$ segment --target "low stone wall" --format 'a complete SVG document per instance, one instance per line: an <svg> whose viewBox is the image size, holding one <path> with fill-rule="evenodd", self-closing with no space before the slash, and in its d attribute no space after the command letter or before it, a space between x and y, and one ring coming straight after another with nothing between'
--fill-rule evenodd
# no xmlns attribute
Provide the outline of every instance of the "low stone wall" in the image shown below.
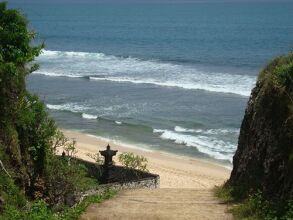
<svg viewBox="0 0 293 220"><path fill-rule="evenodd" d="M160 176L155 174L150 173L137 170L129 169L122 166L113 166L113 173L115 178L113 178L113 182L106 184L101 184L96 187L91 189L84 192L80 192L70 196L67 200L67 205L71 206L80 203L85 197L93 195L100 194L109 190L119 191L122 190L131 189L144 188L148 188L152 189L160 187ZM75 159L80 163L86 166L88 170L90 176L95 176L98 180L101 176L102 172L102 166L97 166L96 164L86 161L79 159Z"/></svg>
<svg viewBox="0 0 293 220"><path fill-rule="evenodd" d="M97 194L101 194L109 190L117 191L124 190L134 189L143 188L148 188L150 189L159 188L160 180L160 179L159 175L156 175L156 177L147 178L135 181L126 182L122 183L113 183L98 185L97 188L88 190L84 192L76 194L75 197L75 204L78 204L83 201L86 197Z"/></svg>
<svg viewBox="0 0 293 220"><path fill-rule="evenodd" d="M123 185L130 182L134 182L151 179L159 179L159 177L157 174L153 174L148 172L132 169L127 168L123 166L113 166L111 170L111 176L114 178L111 178L111 183L118 183ZM84 165L87 168L89 176L96 178L101 184L101 179L103 171L103 166L100 166L91 162L80 159L73 159L75 160L79 163ZM156 185L158 188L159 184L159 180L154 182L158 182Z"/></svg>

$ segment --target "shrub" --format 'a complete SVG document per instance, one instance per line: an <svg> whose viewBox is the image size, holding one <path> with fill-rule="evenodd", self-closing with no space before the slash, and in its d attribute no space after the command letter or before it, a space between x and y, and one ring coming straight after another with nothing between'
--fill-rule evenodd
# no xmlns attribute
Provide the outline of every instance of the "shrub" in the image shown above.
<svg viewBox="0 0 293 220"><path fill-rule="evenodd" d="M87 153L86 155L90 158L94 160L97 166L98 165L102 165L104 162L104 157L101 156L100 153L90 154L92 153Z"/></svg>
<svg viewBox="0 0 293 220"><path fill-rule="evenodd" d="M65 211L64 212L59 214L58 219L63 220L73 220L78 219L78 218L86 209L90 204L95 203L99 203L114 196L116 192L112 191L107 191L107 192L97 195L93 195L86 198L79 204L73 208L70 208Z"/></svg>
<svg viewBox="0 0 293 220"><path fill-rule="evenodd" d="M73 139L70 143L70 141L66 142L63 146L63 148L66 154L69 158L71 158L75 157L77 152L76 147L76 140Z"/></svg>
<svg viewBox="0 0 293 220"><path fill-rule="evenodd" d="M273 219L276 215L275 211L271 208L268 201L263 198L261 192L257 192L249 197L245 202L235 207L231 210L234 215L240 218L249 218L247 217L258 219Z"/></svg>
<svg viewBox="0 0 293 220"><path fill-rule="evenodd" d="M102 168L101 164L102 166L104 162L104 157L101 156L100 153L95 153L93 154L90 153L86 154L87 156L95 161L95 164L97 168L98 174L99 176L102 175ZM114 160L113 163L114 165Z"/></svg>
<svg viewBox="0 0 293 220"><path fill-rule="evenodd" d="M22 148L27 151L30 156L30 158L33 162L34 168L34 172L41 176L46 166L48 154L51 154L52 142L57 128L54 121L49 118L48 114L45 110L44 104L40 101L37 96L27 93L24 100L21 103L19 114L19 118L16 122L16 128L18 133L19 139L19 143Z"/></svg>
<svg viewBox="0 0 293 220"><path fill-rule="evenodd" d="M52 156L49 161L47 170L46 175L46 182L47 194L45 199L47 203L53 206L57 205L57 203L61 201L68 195L76 191L81 191L89 189L98 185L97 180L88 175L87 169L84 165L80 164L75 160L70 160L70 164L67 158L63 158L58 156Z"/></svg>
<svg viewBox="0 0 293 220"><path fill-rule="evenodd" d="M290 53L289 56L285 57L285 56L278 58L274 61L274 66L271 71L272 71L274 85L285 92L287 96L290 100L292 105L293 103L293 98L292 94L293 90L293 53Z"/></svg>
<svg viewBox="0 0 293 220"><path fill-rule="evenodd" d="M240 199L234 196L233 197L234 191L233 187L222 186L220 187L216 187L214 191L216 196L221 200L230 203L234 205L229 209L229 213L230 211L236 219L253 219L266 220L277 219L284 220L293 219L293 202L291 201L284 202L278 201L270 201L265 199L261 191L250 195L245 199Z"/></svg>
<svg viewBox="0 0 293 220"><path fill-rule="evenodd" d="M6 220L57 220L53 214L49 209L47 205L44 201L40 200L34 202L30 204L30 207L27 207L22 210L16 209L12 206L6 207L5 211L1 217L1 219Z"/></svg>
<svg viewBox="0 0 293 220"><path fill-rule="evenodd" d="M99 203L103 201L112 197L116 193L111 191L106 192L98 195L93 195L86 198L79 204L74 207L65 209L63 212L57 213L53 213L49 208L47 204L42 200L40 200L33 202L27 207L22 210L17 209L12 206L6 208L4 213L0 217L1 220L74 220L78 219L80 215L84 212L89 205L93 203Z"/></svg>
<svg viewBox="0 0 293 220"><path fill-rule="evenodd" d="M53 214L51 210L49 209L47 204L42 200L38 200L40 201L33 202L31 207L24 215L24 219L31 220L52 220L56 219Z"/></svg>
<svg viewBox="0 0 293 220"><path fill-rule="evenodd" d="M276 66L275 71L274 69L274 74L276 78L276 79L280 85L282 85L287 88L292 89L293 87L293 62L289 63Z"/></svg>
<svg viewBox="0 0 293 220"><path fill-rule="evenodd" d="M233 197L232 196L232 188L220 186L216 186L214 189L214 192L215 194L221 201L226 202L230 202L234 201Z"/></svg>
<svg viewBox="0 0 293 220"><path fill-rule="evenodd" d="M293 219L293 200L290 200L287 205L286 210L287 210L285 214L283 219L285 220L286 219Z"/></svg>
<svg viewBox="0 0 293 220"><path fill-rule="evenodd" d="M136 169L142 171L148 171L147 167L148 159L143 156L136 155L133 153L126 152L121 154L118 157L120 163L128 168L132 169Z"/></svg>

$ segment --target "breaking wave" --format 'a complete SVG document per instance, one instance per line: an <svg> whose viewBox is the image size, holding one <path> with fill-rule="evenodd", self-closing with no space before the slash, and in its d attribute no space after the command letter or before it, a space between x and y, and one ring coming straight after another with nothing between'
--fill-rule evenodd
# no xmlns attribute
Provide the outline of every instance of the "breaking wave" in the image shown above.
<svg viewBox="0 0 293 220"><path fill-rule="evenodd" d="M164 87L174 87L192 90L203 90L212 92L231 93L243 96L249 96L255 81L255 77L243 74L236 74L221 72L209 72L201 70L194 66L161 61L157 60L146 60L130 57L120 57L98 53L77 52L55 51L44 50L37 61L41 64L41 69L34 73L54 77L60 77L83 78L91 80L108 81L122 83L151 84Z"/></svg>
<svg viewBox="0 0 293 220"><path fill-rule="evenodd" d="M209 135L215 134L213 135L217 134L221 135L223 134L236 133L238 134L240 130L241 129L206 129L208 130L200 129L192 129L184 128L179 126L175 126L174 129L174 131L182 133L196 133L211 134Z"/></svg>
<svg viewBox="0 0 293 220"><path fill-rule="evenodd" d="M194 135L182 133L184 129L180 129L176 128L177 132L175 131L163 129L154 129L153 132L158 134L161 139L173 141L174 143L196 148L200 152L208 155L213 158L221 160L227 160L232 162L232 158L236 149L235 145L229 142L225 142L219 139L215 136L210 136L204 135L208 132L202 130L202 132L194 130L198 135ZM177 131L180 130L180 132Z"/></svg>
<svg viewBox="0 0 293 220"><path fill-rule="evenodd" d="M98 118L98 116L97 115L93 115L84 113L82 113L82 117L85 119L87 119L94 120Z"/></svg>
<svg viewBox="0 0 293 220"><path fill-rule="evenodd" d="M68 103L64 104L56 105L50 104L46 104L46 107L49 109L54 110L69 111L75 113L81 113L86 110L88 110L88 108L84 106L79 105L74 103Z"/></svg>
<svg viewBox="0 0 293 220"><path fill-rule="evenodd" d="M95 120L99 117L96 115L88 114L83 112L89 110L89 108L84 106L79 105L75 103L66 103L68 104L64 104L56 105L48 104L46 105L48 109L55 110L63 111L67 111L75 113L80 113L82 118L91 120Z"/></svg>

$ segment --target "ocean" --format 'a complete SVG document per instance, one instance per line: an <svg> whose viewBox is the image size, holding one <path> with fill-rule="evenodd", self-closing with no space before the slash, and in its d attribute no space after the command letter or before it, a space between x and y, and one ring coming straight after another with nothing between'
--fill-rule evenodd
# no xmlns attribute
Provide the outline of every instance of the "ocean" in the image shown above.
<svg viewBox="0 0 293 220"><path fill-rule="evenodd" d="M293 47L293 24L292 20L293 2L231 2L171 3L129 3L115 2L108 3L69 1L52 2L48 0L42 1L8 1L8 6L20 9L29 19L31 28L39 34L35 42L44 42L47 46L36 60L40 65L40 69L30 75L26 80L30 91L39 95L46 105L49 113L61 128L76 130L130 146L150 150L155 150L209 160L230 166L236 149L240 126L251 90L254 86L258 73L273 57L288 53Z"/></svg>

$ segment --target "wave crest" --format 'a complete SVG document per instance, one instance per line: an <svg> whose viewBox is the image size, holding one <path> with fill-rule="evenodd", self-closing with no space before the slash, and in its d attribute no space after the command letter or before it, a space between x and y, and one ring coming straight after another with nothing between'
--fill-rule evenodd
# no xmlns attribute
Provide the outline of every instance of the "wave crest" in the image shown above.
<svg viewBox="0 0 293 220"><path fill-rule="evenodd" d="M42 66L41 70L35 72L35 74L41 74L54 77L75 77L86 78L92 80L108 81L124 83L147 84L151 84L164 87L175 87L184 89L199 90L203 90L212 92L231 93L243 96L249 96L252 88L255 82L255 77L243 74L239 74L220 72L213 72L203 71L194 66L161 61L157 60L146 60L130 57L120 57L98 53L55 51L44 50L38 60Z"/></svg>
<svg viewBox="0 0 293 220"><path fill-rule="evenodd" d="M84 113L82 113L82 117L85 119L95 120L99 117L97 115L93 115Z"/></svg>
<svg viewBox="0 0 293 220"><path fill-rule="evenodd" d="M210 137L203 135L204 134L194 136L194 135L187 134L176 132L170 130L158 129L154 129L153 131L154 133L158 133L161 139L173 141L174 143L179 144L185 145L190 147L194 147L200 152L208 155L213 158L221 160L227 160L231 162L232 162L232 158L236 148L236 146L231 143L227 142L225 142L214 137Z"/></svg>

